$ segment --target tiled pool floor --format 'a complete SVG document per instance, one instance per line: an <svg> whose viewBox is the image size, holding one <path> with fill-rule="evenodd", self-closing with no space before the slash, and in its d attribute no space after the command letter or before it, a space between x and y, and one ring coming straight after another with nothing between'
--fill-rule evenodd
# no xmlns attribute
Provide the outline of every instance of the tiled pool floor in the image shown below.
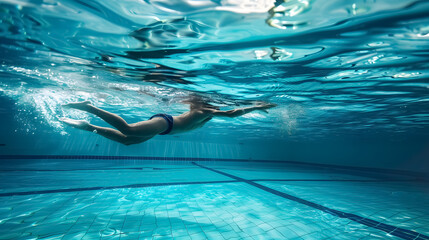
<svg viewBox="0 0 429 240"><path fill-rule="evenodd" d="M426 181L418 180L411 176L375 174L359 171L346 171L288 165L205 162L194 163L188 162L123 161L119 162L96 160L90 164L81 160L63 162L54 160L36 161L22 161L14 160L13 164L3 161L0 170L0 239L429 239L429 186Z"/></svg>

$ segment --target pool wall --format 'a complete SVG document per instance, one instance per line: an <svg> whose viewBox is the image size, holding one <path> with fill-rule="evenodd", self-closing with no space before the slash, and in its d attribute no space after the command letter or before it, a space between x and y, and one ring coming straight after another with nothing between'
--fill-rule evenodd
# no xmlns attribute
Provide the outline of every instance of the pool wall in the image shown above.
<svg viewBox="0 0 429 240"><path fill-rule="evenodd" d="M335 137L327 136L325 140L311 141L293 141L286 136L280 140L267 139L247 140L243 139L242 135L229 132L227 136L217 136L206 132L204 128L186 134L174 136L157 136L149 141L137 145L125 146L106 139L95 134L74 129L67 129L67 134L63 135L56 131L47 129L45 124L41 123L36 128L29 132L24 131L20 122L16 120L13 102L4 98L0 110L0 155L39 155L80 156L84 155L101 156L124 156L182 158L198 158L252 160L268 160L349 166L429 172L429 140L424 134L420 137L412 135L399 138L382 136L367 136L369 135ZM247 135L252 136L251 131Z"/></svg>
<svg viewBox="0 0 429 240"><path fill-rule="evenodd" d="M32 135L22 135L18 134L6 135L2 134L0 138L2 146L0 148L1 155L81 155L114 156L164 157L171 158L202 158L225 159L260 160L295 161L300 162L349 166L380 168L429 172L429 140L416 138L407 140L407 142L375 139L332 139L328 141L298 142L284 140L280 141L265 141L230 139L223 139L209 138L203 141L192 141L192 135L178 139L173 136L159 136L144 143L128 146L119 144L87 132L73 131L72 134L63 136L59 134L39 133Z"/></svg>

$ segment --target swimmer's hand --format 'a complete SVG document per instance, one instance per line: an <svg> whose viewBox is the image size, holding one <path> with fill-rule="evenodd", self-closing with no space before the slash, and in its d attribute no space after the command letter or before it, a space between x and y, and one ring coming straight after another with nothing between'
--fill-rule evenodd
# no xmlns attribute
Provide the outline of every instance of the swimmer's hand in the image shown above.
<svg viewBox="0 0 429 240"><path fill-rule="evenodd" d="M76 102L70 103L63 105L61 105L65 108L72 108L81 110L85 110L89 108L87 107L92 104L91 103L90 101L85 101L81 102Z"/></svg>
<svg viewBox="0 0 429 240"><path fill-rule="evenodd" d="M256 109L267 113L269 112L266 110L277 106L277 104L270 103L260 102L261 103L257 103L255 106Z"/></svg>

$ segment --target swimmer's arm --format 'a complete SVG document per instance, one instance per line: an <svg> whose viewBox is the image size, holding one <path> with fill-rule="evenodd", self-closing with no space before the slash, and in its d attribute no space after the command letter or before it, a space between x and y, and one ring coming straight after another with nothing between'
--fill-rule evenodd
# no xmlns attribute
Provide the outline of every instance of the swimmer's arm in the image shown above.
<svg viewBox="0 0 429 240"><path fill-rule="evenodd" d="M278 105L272 104L260 104L255 106L249 107L236 109L225 111L210 109L210 112L212 116L221 117L229 117L231 118L238 117L256 110L260 110L266 112L267 112L266 108L267 109L277 106Z"/></svg>
<svg viewBox="0 0 429 240"><path fill-rule="evenodd" d="M222 117L229 117L231 118L238 117L251 112L258 109L255 107L250 107L246 108L243 108L230 110L226 111L216 110L212 110L211 114L213 115L211 116Z"/></svg>

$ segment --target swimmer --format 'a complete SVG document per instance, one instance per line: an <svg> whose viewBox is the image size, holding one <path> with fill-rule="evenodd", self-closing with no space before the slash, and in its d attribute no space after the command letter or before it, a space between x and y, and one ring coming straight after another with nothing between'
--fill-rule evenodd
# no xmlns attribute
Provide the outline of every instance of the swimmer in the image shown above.
<svg viewBox="0 0 429 240"><path fill-rule="evenodd" d="M116 129L92 125L88 121L82 120L76 120L68 118L60 118L61 121L75 128L93 132L107 138L125 145L130 145L144 142L158 135L176 134L190 131L201 127L214 117L228 117L232 118L241 116L256 110L267 112L267 109L277 106L276 104L266 103L259 103L253 106L249 107L225 111L221 111L218 107L205 103L200 100L188 100L181 103L190 104L190 110L178 116L172 116L168 114L156 114L148 120L130 124L127 123L124 119L117 115L101 109L94 106L88 101L67 104L62 106L69 108L77 109L91 113L99 117Z"/></svg>

